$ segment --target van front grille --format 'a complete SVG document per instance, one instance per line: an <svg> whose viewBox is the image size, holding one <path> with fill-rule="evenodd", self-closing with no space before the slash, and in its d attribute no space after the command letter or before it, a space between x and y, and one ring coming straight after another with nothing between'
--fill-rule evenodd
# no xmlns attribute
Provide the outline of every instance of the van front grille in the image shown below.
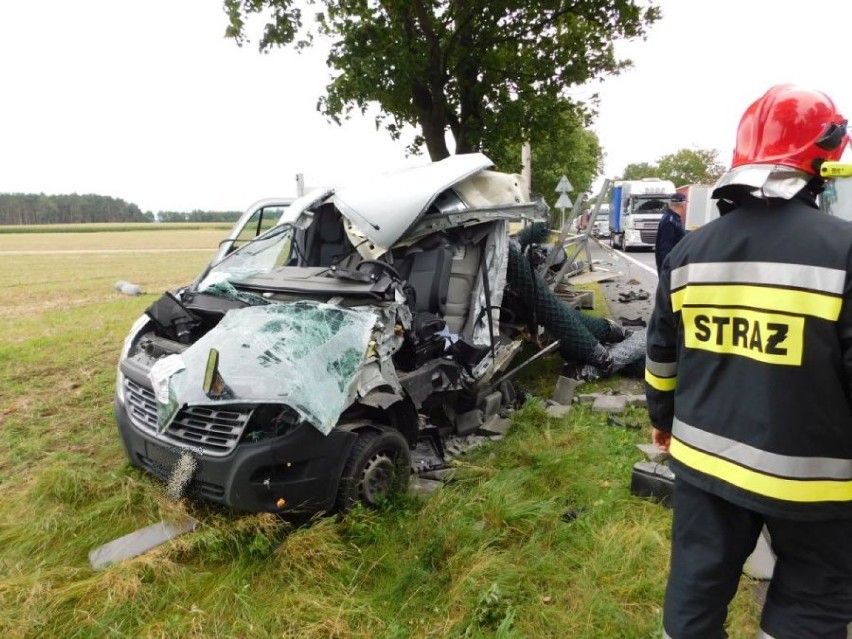
<svg viewBox="0 0 852 639"><path fill-rule="evenodd" d="M188 406L181 409L168 427L162 433L157 430L157 404L153 391L125 377L125 393L127 410L134 425L141 430L162 441L174 445L200 450L206 455L221 457L228 455L235 449L251 416L253 410L240 408L229 405L225 407L209 406Z"/></svg>

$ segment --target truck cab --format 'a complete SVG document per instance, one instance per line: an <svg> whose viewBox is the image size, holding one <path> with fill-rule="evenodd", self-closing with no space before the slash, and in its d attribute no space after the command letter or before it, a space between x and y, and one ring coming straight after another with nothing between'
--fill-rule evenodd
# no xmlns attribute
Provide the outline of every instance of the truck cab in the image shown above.
<svg viewBox="0 0 852 639"><path fill-rule="evenodd" d="M627 250L634 248L654 248L659 222L669 202L676 191L674 184L670 181L656 178L645 178L641 180L623 180L614 182L611 195L610 212L610 242L612 247Z"/></svg>

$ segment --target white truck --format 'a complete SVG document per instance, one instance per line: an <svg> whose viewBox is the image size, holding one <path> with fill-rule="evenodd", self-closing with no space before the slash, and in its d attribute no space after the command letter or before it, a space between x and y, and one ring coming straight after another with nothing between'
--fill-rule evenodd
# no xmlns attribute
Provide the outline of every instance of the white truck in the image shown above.
<svg viewBox="0 0 852 639"><path fill-rule="evenodd" d="M674 185L671 181L654 178L645 178L641 180L620 180L613 183L610 208L610 242L612 247L627 250L634 248L654 248L659 221L676 190Z"/></svg>

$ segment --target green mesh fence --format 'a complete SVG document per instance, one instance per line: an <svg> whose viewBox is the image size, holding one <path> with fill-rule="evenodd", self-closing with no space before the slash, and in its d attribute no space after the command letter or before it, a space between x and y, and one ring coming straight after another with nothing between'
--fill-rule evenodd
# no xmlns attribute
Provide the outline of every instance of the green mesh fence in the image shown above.
<svg viewBox="0 0 852 639"><path fill-rule="evenodd" d="M606 320L587 316L574 309L560 300L533 270L518 248L510 246L507 276L507 283L515 300L511 309L516 315L516 319L530 323L534 320L538 324L545 327L553 337L560 341L560 352L565 361L587 361L600 340L609 333L610 327ZM538 224L527 227L534 234Z"/></svg>

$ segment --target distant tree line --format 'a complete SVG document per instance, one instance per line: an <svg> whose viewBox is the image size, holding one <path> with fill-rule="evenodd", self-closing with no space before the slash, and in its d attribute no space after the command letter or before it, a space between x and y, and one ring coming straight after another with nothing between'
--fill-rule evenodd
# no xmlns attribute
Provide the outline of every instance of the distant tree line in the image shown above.
<svg viewBox="0 0 852 639"><path fill-rule="evenodd" d="M136 205L114 197L90 194L50 195L40 194L0 193L0 225L78 224L82 223L163 222L234 222L239 216L241 212L212 212L197 210L188 213L182 212L161 212L156 215L150 211L144 212Z"/></svg>
<svg viewBox="0 0 852 639"><path fill-rule="evenodd" d="M184 212L161 211L157 213L156 220L159 222L235 222L241 214L239 211L215 212L196 210L188 213Z"/></svg>

